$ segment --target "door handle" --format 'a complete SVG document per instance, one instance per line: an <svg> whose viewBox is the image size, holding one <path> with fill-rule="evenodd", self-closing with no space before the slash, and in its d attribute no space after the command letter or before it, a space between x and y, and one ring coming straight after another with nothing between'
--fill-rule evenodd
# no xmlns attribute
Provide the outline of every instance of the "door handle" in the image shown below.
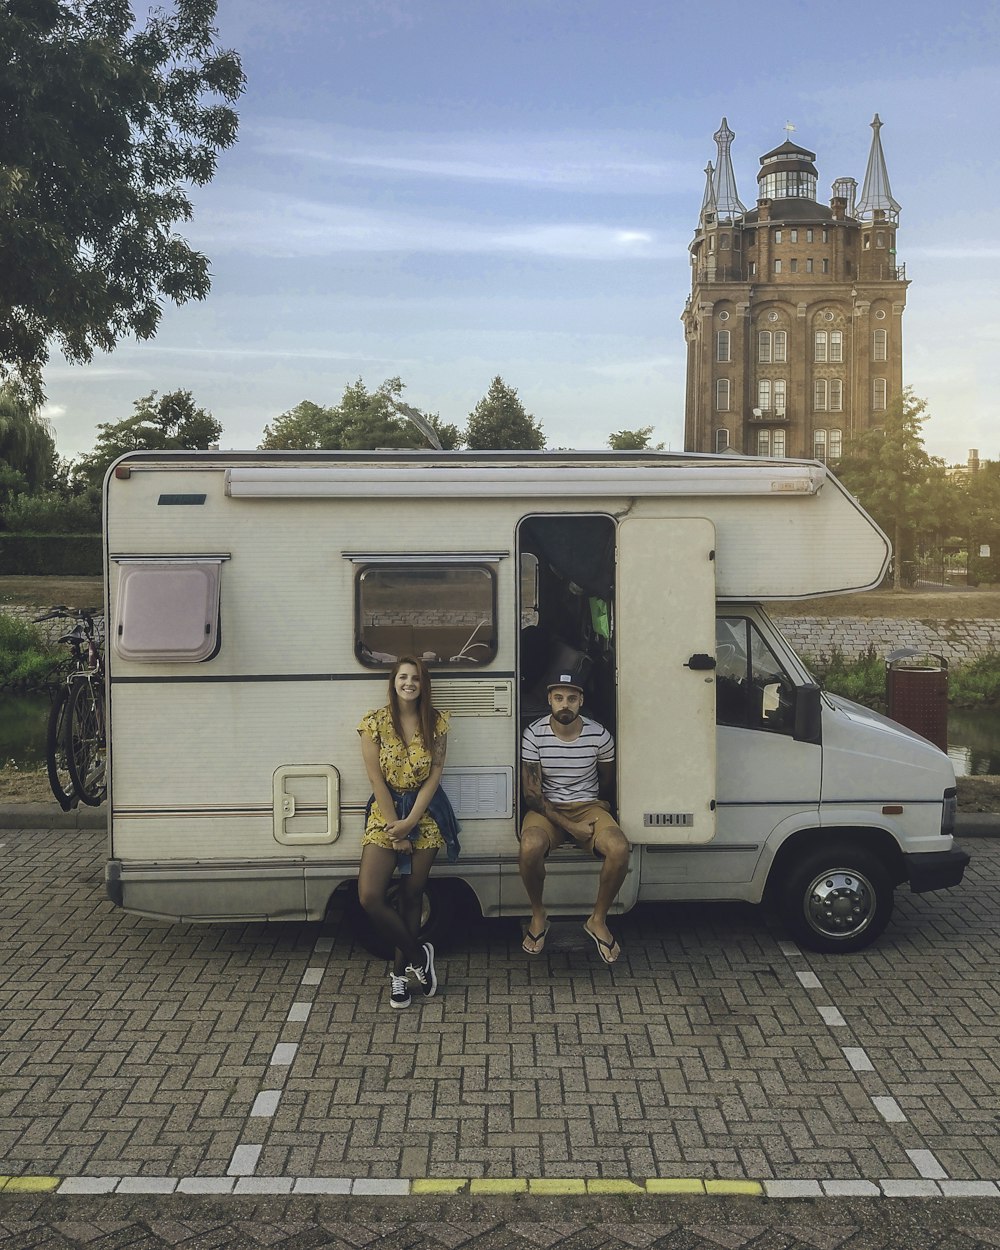
<svg viewBox="0 0 1000 1250"><path fill-rule="evenodd" d="M690 657L684 666L696 671L705 671L716 669L717 662L715 657L705 653L696 653Z"/></svg>

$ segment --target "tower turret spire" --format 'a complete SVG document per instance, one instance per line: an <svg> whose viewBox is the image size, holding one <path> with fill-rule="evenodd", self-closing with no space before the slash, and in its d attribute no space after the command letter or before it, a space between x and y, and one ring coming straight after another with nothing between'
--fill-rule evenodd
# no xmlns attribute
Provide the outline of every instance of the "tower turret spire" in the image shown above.
<svg viewBox="0 0 1000 1250"><path fill-rule="evenodd" d="M730 156L730 148L735 135L728 127L727 119L723 117L720 129L713 136L718 148L718 157L715 169L713 186L717 213L720 218L733 218L745 214L746 208L738 196L735 177Z"/></svg>
<svg viewBox="0 0 1000 1250"><path fill-rule="evenodd" d="M894 223L898 221L900 206L892 195L879 133L882 125L879 115L876 113L871 124L873 135L865 177L860 198L857 204L857 213L860 220L872 220L877 210L884 213L884 219Z"/></svg>
<svg viewBox="0 0 1000 1250"><path fill-rule="evenodd" d="M704 222L709 219L714 219L717 213L717 204L714 183L714 168L711 160L707 165L705 170L706 178L706 183L700 216L700 220Z"/></svg>

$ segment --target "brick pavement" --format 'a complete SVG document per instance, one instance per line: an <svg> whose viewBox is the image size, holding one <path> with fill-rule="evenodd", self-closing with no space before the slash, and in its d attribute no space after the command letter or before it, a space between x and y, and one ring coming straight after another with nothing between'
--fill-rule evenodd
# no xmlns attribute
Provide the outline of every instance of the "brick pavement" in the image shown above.
<svg viewBox="0 0 1000 1250"><path fill-rule="evenodd" d="M385 966L356 949L343 928L315 925L170 926L117 912L103 897L103 835L89 830L0 832L0 1144L9 1197L34 1178L116 1192L159 1191L306 1192L318 1182L354 1193L454 1189L463 1201L516 1181L529 1201L548 1185L574 1192L584 1178L651 1197L658 1181L713 1192L734 1184L768 1196L999 1194L997 1026L998 1021L996 893L1000 844L978 841L965 886L937 896L898 895L897 918L873 951L841 959L802 954L772 929L764 913L742 905L643 907L618 923L626 955L612 971L600 964L577 923L555 923L543 959L524 959L515 923L481 924L462 949L440 960L441 994L402 1013L387 1010Z"/></svg>

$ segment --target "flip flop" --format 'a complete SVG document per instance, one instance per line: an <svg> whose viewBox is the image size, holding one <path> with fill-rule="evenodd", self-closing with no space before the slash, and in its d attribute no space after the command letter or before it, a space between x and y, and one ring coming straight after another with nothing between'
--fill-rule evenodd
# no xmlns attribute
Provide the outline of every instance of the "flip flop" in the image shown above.
<svg viewBox="0 0 1000 1250"><path fill-rule="evenodd" d="M550 925L546 924L541 933L537 934L532 933L529 929L525 931L524 937L522 943L522 950L527 954L531 956L536 956L541 954L544 949L545 940L550 929ZM529 949L527 945L528 940L534 943L541 943L540 945L536 945L534 949Z"/></svg>
<svg viewBox="0 0 1000 1250"><path fill-rule="evenodd" d="M617 941L613 936L610 942L604 940L588 928L586 922L583 926L584 931L596 944L599 956L606 965L610 966L616 963L621 953L621 949ZM617 954L614 953L617 948Z"/></svg>

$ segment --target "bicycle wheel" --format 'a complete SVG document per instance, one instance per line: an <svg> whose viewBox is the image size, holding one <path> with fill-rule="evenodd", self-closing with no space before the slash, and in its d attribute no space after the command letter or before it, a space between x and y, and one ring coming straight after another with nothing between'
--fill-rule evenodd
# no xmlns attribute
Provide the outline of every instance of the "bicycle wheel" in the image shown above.
<svg viewBox="0 0 1000 1250"><path fill-rule="evenodd" d="M69 695L68 689L64 684L56 692L50 710L47 729L47 748L46 761L50 789L63 811L70 811L79 802L68 767L67 738L67 719Z"/></svg>
<svg viewBox="0 0 1000 1250"><path fill-rule="evenodd" d="M76 792L85 804L96 806L103 802L106 795L106 756L104 704L104 690L88 678L74 681L69 698L69 709L66 725L66 744L69 772Z"/></svg>

